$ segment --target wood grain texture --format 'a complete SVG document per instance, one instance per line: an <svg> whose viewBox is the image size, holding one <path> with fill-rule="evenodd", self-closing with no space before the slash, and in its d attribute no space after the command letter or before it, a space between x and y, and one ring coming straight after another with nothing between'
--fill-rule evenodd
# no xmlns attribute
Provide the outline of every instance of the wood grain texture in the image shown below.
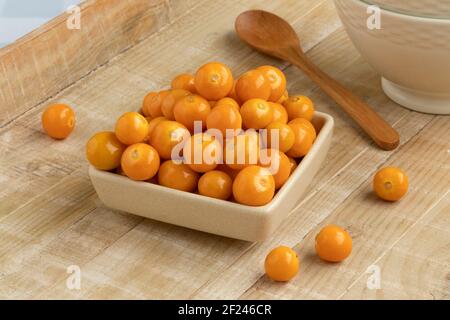
<svg viewBox="0 0 450 320"><path fill-rule="evenodd" d="M390 101L381 91L379 77L360 57L343 30L331 1L295 0L271 1L217 1L201 0L190 3L183 1L160 2L137 19L155 19L153 33L142 32L134 41L126 31L115 41L113 53L99 64L76 75L62 87L53 90L50 98L31 85L26 94L15 102L2 104L1 119L7 119L0 129L0 298L61 299L132 299L229 298L233 299L266 298L272 299L305 298L322 299L355 298L381 299L394 298L449 299L449 230L450 146L448 117L440 117L412 112ZM99 201L88 178L84 150L87 139L96 131L110 129L121 113L139 108L146 91L167 87L176 73L193 72L198 65L211 60L218 60L229 64L235 74L262 64L273 64L283 68L288 78L289 92L310 95L319 110L335 116L336 129L328 159L312 184L308 194L269 241L258 244L224 238L144 219L105 208ZM262 9L275 12L291 23L299 34L308 57L323 70L340 81L368 103L400 133L402 140L400 148L390 153L379 150L343 112L298 69L254 52L238 40L233 31L234 20L239 13L251 9ZM354 237L354 253L343 264L331 265L318 261L313 250L315 233L326 223L336 223L348 228ZM410 177L411 191L404 200L395 204L380 202L370 192L371 176L380 167L392 164L403 167ZM264 276L262 266L265 254L278 244L290 245L297 250L302 261L300 274L289 284L274 284ZM67 140L55 142L42 134L39 118L47 103L61 101L73 105L77 115L77 128ZM382 269L381 290L367 290L367 267L374 263ZM80 266L82 273L81 290L68 290L66 268L71 265ZM55 28L52 22L34 35L37 41L43 41L42 35ZM30 46L26 57L38 53L39 47ZM11 82L17 75L8 71L7 77ZM110 23L119 25L124 21L111 18ZM0 65L8 61L0 52ZM8 96L3 85L1 98ZM121 6L135 2L121 1ZM102 4L92 1L91 6Z"/></svg>
<svg viewBox="0 0 450 320"><path fill-rule="evenodd" d="M421 218L415 221L413 226L409 229L382 255L375 262L382 272L381 290L371 290L367 288L367 276L357 279L341 297L345 299L443 299L450 299L449 289L450 279L450 234L450 220L450 190L425 212Z"/></svg>

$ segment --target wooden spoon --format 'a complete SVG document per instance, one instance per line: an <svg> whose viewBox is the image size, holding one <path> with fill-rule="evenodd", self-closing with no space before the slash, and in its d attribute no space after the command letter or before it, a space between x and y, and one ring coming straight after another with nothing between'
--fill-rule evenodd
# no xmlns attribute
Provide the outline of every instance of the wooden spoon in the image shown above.
<svg viewBox="0 0 450 320"><path fill-rule="evenodd" d="M362 100L318 68L305 54L300 47L300 41L297 35L289 23L276 15L262 10L251 10L240 14L236 20L235 27L237 33L241 39L257 50L274 57L287 61L300 69L306 74L334 100L375 142L378 146L385 150L394 150L399 144L399 136L397 132L369 106Z"/></svg>

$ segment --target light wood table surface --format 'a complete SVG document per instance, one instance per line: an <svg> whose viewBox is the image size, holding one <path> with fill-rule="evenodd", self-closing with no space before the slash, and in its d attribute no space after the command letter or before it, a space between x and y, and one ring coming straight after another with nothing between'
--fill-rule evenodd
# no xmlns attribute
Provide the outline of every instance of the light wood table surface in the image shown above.
<svg viewBox="0 0 450 320"><path fill-rule="evenodd" d="M388 99L381 90L379 77L356 51L342 27L332 2L328 0L170 1L92 1L82 5L81 30L66 30L65 17L60 17L14 44L0 50L0 155L0 298L7 299L214 299L450 299L450 118L416 113L403 108ZM84 150L87 139L96 131L112 129L116 118L126 111L138 109L145 94L149 91L167 87L174 76L184 71L193 72L200 65L213 59L229 64L235 74L263 64L273 64L286 71L289 93L310 95L319 110L335 117L336 126L333 143L326 162L311 186L307 195L269 241L262 243L251 243L224 238L144 219L104 207L97 197L88 177ZM233 31L234 18L243 11L257 8L272 11L291 22L302 39L302 46L315 63L361 96L398 130L401 136L401 146L393 152L379 150L340 109L297 69L254 52L238 40ZM320 227L330 223L341 225L352 233L355 248L350 258L341 264L328 264L320 261L314 254L314 238ZM388 165L402 167L410 177L410 193L399 203L386 203L375 198L371 191L371 178L379 168ZM58 100L74 106L77 116L77 128L66 141L54 141L43 134L39 118L46 105ZM296 278L285 284L271 282L263 274L263 260L270 249L281 244L294 247L301 259L301 270ZM81 290L69 290L67 268L74 265L81 269ZM380 289L369 289L368 285L378 267L380 272Z"/></svg>

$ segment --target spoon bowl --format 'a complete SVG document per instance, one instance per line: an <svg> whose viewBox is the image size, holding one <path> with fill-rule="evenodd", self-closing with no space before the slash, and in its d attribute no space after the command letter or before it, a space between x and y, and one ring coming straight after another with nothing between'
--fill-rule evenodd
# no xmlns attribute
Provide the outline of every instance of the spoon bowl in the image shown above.
<svg viewBox="0 0 450 320"><path fill-rule="evenodd" d="M300 41L295 31L288 22L272 13L260 10L253 10L242 13L238 16L235 22L235 28L237 33L242 40L257 50L269 55L285 60L286 58L284 54L286 52L300 47ZM282 39L284 40L280 43L281 47L274 46L268 39Z"/></svg>

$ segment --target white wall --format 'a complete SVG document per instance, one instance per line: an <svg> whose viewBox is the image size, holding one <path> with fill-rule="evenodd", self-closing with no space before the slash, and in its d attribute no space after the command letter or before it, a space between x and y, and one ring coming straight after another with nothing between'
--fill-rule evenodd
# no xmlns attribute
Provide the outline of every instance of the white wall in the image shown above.
<svg viewBox="0 0 450 320"><path fill-rule="evenodd" d="M81 2L81 0L0 0L0 48L12 42L36 28L64 11L70 6Z"/></svg>

